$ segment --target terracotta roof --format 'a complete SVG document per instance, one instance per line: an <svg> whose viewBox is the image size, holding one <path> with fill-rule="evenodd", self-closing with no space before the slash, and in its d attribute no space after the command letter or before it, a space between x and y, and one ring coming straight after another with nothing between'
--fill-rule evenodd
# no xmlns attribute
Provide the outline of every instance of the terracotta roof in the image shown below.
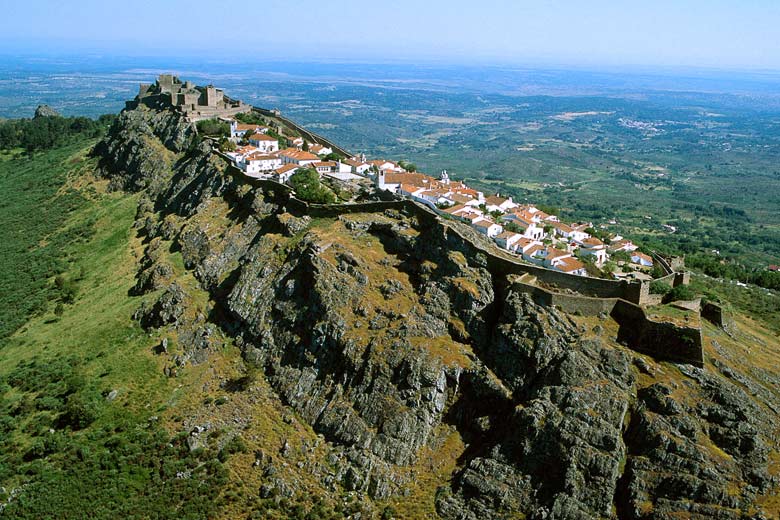
<svg viewBox="0 0 780 520"><path fill-rule="evenodd" d="M594 237L590 237L583 240L582 243L594 247L603 246L604 244L602 241Z"/></svg>
<svg viewBox="0 0 780 520"><path fill-rule="evenodd" d="M463 204L472 200L473 200L473 198L457 193L452 193L447 197L450 199L458 203L459 203Z"/></svg>
<svg viewBox="0 0 780 520"><path fill-rule="evenodd" d="M645 254L638 251L636 251L631 253L631 258L636 257L638 257L644 260L652 262L653 261L651 256Z"/></svg>
<svg viewBox="0 0 780 520"><path fill-rule="evenodd" d="M253 161L270 160L279 159L278 156L260 153L254 153L249 155L244 159L247 161Z"/></svg>
<svg viewBox="0 0 780 520"><path fill-rule="evenodd" d="M320 158L318 156L304 151L300 151L296 149L289 149L289 148L280 152L280 155L283 155L292 158L292 159L316 161Z"/></svg>
<svg viewBox="0 0 780 520"><path fill-rule="evenodd" d="M571 256L571 254L553 247L549 246L547 249L547 253L546 257L548 260L562 257L567 256Z"/></svg>
<svg viewBox="0 0 780 520"><path fill-rule="evenodd" d="M503 232L496 236L496 238L504 239L508 239L513 237L516 236L522 236L517 233L510 231L503 231Z"/></svg>
<svg viewBox="0 0 780 520"><path fill-rule="evenodd" d="M483 228L487 229L491 226L496 224L494 222L486 219L485 219L474 222L473 221L472 225Z"/></svg>
<svg viewBox="0 0 780 520"><path fill-rule="evenodd" d="M466 206L465 206L461 204L458 204L444 210L444 212L448 213L449 214L455 214L458 212L466 209Z"/></svg>
<svg viewBox="0 0 780 520"><path fill-rule="evenodd" d="M560 264L555 268L563 272L571 272L585 268L585 264L572 257L562 258Z"/></svg>
<svg viewBox="0 0 780 520"><path fill-rule="evenodd" d="M566 224L561 222L556 222L558 223L552 223L551 225L555 228L567 233L571 233L573 230L570 226Z"/></svg>
<svg viewBox="0 0 780 520"><path fill-rule="evenodd" d="M485 202L486 204L499 206L503 203L508 201L508 199L497 196L489 196L485 198Z"/></svg>
<svg viewBox="0 0 780 520"><path fill-rule="evenodd" d="M293 170L301 168L297 165L293 164L286 164L274 170L276 172L281 174Z"/></svg>
<svg viewBox="0 0 780 520"><path fill-rule="evenodd" d="M385 184L409 184L421 187L427 187L429 188L438 186L438 182L433 178L424 174L418 173L385 173Z"/></svg>
<svg viewBox="0 0 780 520"><path fill-rule="evenodd" d="M259 134L255 133L248 137L248 140L261 141L277 141L279 140L275 138L265 134Z"/></svg>
<svg viewBox="0 0 780 520"><path fill-rule="evenodd" d="M244 124L240 123L236 125L236 129L239 131L245 131L261 129L267 129L268 127L262 125L256 124Z"/></svg>
<svg viewBox="0 0 780 520"><path fill-rule="evenodd" d="M543 245L539 244L530 247L525 253L526 255L531 256L532 256L539 251L546 249Z"/></svg>

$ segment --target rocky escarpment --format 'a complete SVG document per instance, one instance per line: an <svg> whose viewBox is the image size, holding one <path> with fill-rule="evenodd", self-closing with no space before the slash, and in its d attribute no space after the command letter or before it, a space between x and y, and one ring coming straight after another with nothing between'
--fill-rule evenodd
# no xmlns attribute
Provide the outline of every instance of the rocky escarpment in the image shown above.
<svg viewBox="0 0 780 520"><path fill-rule="evenodd" d="M171 114L139 109L124 113L98 150L104 170L116 187L144 191L135 224L147 245L132 292L151 296L136 316L148 328L166 327L176 331L188 354L171 361L181 370L191 363L207 363L216 343L228 338L241 347L246 365L257 368L283 402L328 442L328 454L314 475L329 492L360 491L376 501L404 501L428 478L431 508L441 517L455 519L511 518L761 518L760 498L778 485L770 465L777 448L778 413L757 402L738 380L707 369L656 363L615 343L607 317L596 324L541 307L489 269L486 260L451 241L441 227L393 210L325 218L288 213L281 191L253 186L227 173L223 164ZM425 461L449 458L448 474L433 479L427 472ZM164 251L180 253L189 285L179 279ZM292 484L272 482L293 494Z"/></svg>
<svg viewBox="0 0 780 520"><path fill-rule="evenodd" d="M196 131L190 122L177 113L166 111L154 111L142 107L136 110L123 111L111 127L107 138L100 142L96 148L95 153L100 159L100 168L110 179L114 188L136 191L144 189L156 194L166 186L177 154L182 152L194 143Z"/></svg>

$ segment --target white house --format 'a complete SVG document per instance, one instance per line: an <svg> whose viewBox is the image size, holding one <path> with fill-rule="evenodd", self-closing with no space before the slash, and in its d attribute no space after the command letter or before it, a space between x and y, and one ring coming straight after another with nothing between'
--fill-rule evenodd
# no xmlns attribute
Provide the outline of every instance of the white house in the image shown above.
<svg viewBox="0 0 780 520"><path fill-rule="evenodd" d="M371 164L363 161L352 159L346 159L342 161L342 164L351 167L351 173L361 174L366 174L371 168Z"/></svg>
<svg viewBox="0 0 780 520"><path fill-rule="evenodd" d="M530 239L526 237L521 237L515 244L516 252L524 255L533 247L542 247L543 249L543 244L539 241Z"/></svg>
<svg viewBox="0 0 780 520"><path fill-rule="evenodd" d="M528 246L530 247L523 248L522 253L523 258L528 261L539 264L543 263L544 256L545 246L538 242Z"/></svg>
<svg viewBox="0 0 780 520"><path fill-rule="evenodd" d="M511 251L516 251L518 247L518 242L524 237L520 234L510 231L503 231L503 232L495 236L495 240L498 245L504 249Z"/></svg>
<svg viewBox="0 0 780 520"><path fill-rule="evenodd" d="M566 257L559 260L553 268L554 269L561 272L582 276L587 276L586 265L575 258L571 257Z"/></svg>
<svg viewBox="0 0 780 520"><path fill-rule="evenodd" d="M609 259L606 246L602 241L594 237L590 237L579 242L581 255L593 257L596 265L601 266Z"/></svg>
<svg viewBox="0 0 780 520"><path fill-rule="evenodd" d="M309 145L309 152L316 154L320 156L326 156L334 152L332 149L319 144L314 143Z"/></svg>
<svg viewBox="0 0 780 520"><path fill-rule="evenodd" d="M638 265L646 267L653 267L653 262L652 257L638 251L631 252L631 262Z"/></svg>
<svg viewBox="0 0 780 520"><path fill-rule="evenodd" d="M306 166L319 161L319 157L311 153L292 148L288 148L279 152L283 164L294 164L300 166Z"/></svg>
<svg viewBox="0 0 780 520"><path fill-rule="evenodd" d="M256 133L263 134L268 133L269 127L257 124L248 124L240 123L235 120L231 120L230 124L231 138L235 139L239 139L247 135L251 135Z"/></svg>
<svg viewBox="0 0 780 520"><path fill-rule="evenodd" d="M508 213L502 217L503 220L514 224L523 230L523 236L535 240L541 240L544 236L544 229L538 224L525 218L521 214L515 213Z"/></svg>
<svg viewBox="0 0 780 520"><path fill-rule="evenodd" d="M552 268L559 264L563 259L572 257L571 253L564 251L551 247L547 247L544 251L538 254L543 258L543 264L545 267Z"/></svg>
<svg viewBox="0 0 780 520"><path fill-rule="evenodd" d="M300 150L303 146L304 142L304 139L300 137L296 137L288 136L286 137L289 147L291 147L296 148Z"/></svg>
<svg viewBox="0 0 780 520"><path fill-rule="evenodd" d="M287 182L289 179L299 168L296 164L286 164L274 170L275 175L278 182L283 183Z"/></svg>
<svg viewBox="0 0 780 520"><path fill-rule="evenodd" d="M566 224L561 222L550 221L549 224L554 228L557 235L570 239L576 242L580 242L590 237L590 235L583 230Z"/></svg>
<svg viewBox="0 0 780 520"><path fill-rule="evenodd" d="M277 139L262 133L256 133L249 136L248 140L250 144L256 147L261 151L266 153L271 152L275 152L279 150L279 143Z"/></svg>
<svg viewBox="0 0 780 520"><path fill-rule="evenodd" d="M318 161L311 163L311 166L316 169L317 172L321 175L331 173L337 171L337 163L333 161Z"/></svg>
<svg viewBox="0 0 780 520"><path fill-rule="evenodd" d="M505 198L496 195L486 197L484 202L486 206L487 212L492 212L497 211L503 213L510 209L518 207L518 204L516 204L512 201L511 197Z"/></svg>
<svg viewBox="0 0 780 520"><path fill-rule="evenodd" d="M258 176L265 172L269 172L282 166L282 160L276 155L263 154L258 152L244 157L240 164L245 173L250 176Z"/></svg>
<svg viewBox="0 0 780 520"><path fill-rule="evenodd" d="M624 251L631 252L635 251L639 248L630 240L621 238L613 240L608 249L612 252Z"/></svg>
<svg viewBox="0 0 780 520"><path fill-rule="evenodd" d="M485 235L489 238L495 237L504 231L502 226L494 222L483 217L482 219L478 220L472 222L472 226L479 232Z"/></svg>

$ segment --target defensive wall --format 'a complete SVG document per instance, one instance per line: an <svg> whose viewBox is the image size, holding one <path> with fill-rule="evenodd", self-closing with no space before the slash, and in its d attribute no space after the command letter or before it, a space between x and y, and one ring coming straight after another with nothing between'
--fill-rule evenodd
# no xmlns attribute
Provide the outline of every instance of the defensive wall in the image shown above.
<svg viewBox="0 0 780 520"><path fill-rule="evenodd" d="M709 321L720 328L728 332L733 330L734 323L732 318L726 310L721 305L708 301L703 303L701 309L701 317Z"/></svg>
<svg viewBox="0 0 780 520"><path fill-rule="evenodd" d="M277 112L253 106L252 111L261 115L277 119L290 128L296 131L302 137L308 141L322 145L332 149L335 152L348 158L353 156L350 152L320 135L307 130L293 121L283 116Z"/></svg>
<svg viewBox="0 0 780 520"><path fill-rule="evenodd" d="M362 203L332 204L311 204L294 197L294 192L290 187L272 180L247 177L242 171L231 164L229 158L220 152L216 152L228 162L229 172L255 187L260 187L283 195L284 200L280 200L288 209L297 213L317 217L337 217L344 214L383 211L389 209L402 211L441 226L447 241L453 244L454 248L485 256L490 271L501 276L529 274L535 277L540 282L587 296L601 298L619 298L641 305L650 300L649 283L610 280L579 276L520 262L497 250L492 245L486 246L480 244L468 237L452 223L440 219L436 213L422 205L407 199L398 199L387 201L374 201Z"/></svg>
<svg viewBox="0 0 780 520"><path fill-rule="evenodd" d="M600 298L554 292L535 285L525 283L520 279L509 282L512 290L530 295L538 305L559 309L570 314L586 316L610 316L619 324L618 340L633 350L650 355L656 359L691 364L699 367L703 367L703 340L700 328L679 326L672 323L652 320L648 316L644 309L638 305L618 298Z"/></svg>
<svg viewBox="0 0 780 520"><path fill-rule="evenodd" d="M250 178L232 164L224 154L216 152L228 162L228 173L257 188L269 193L291 213L313 217L334 218L346 214L380 212L390 209L416 216L424 225L439 226L445 237L457 249L480 255L486 259L488 269L492 275L512 279L513 275L518 278L509 282L513 289L528 294L540 305L558 308L570 314L588 316L610 315L620 326L617 340L635 351L647 354L657 359L703 366L703 343L701 329L650 319L641 305L650 300L649 283L606 280L573 275L519 262L480 244L465 235L452 224L441 219L436 213L424 206L408 199L401 199L341 204L313 204L296 198L291 187L272 180ZM565 293L521 281L523 276L533 276L537 281L572 292ZM713 316L720 316L718 307L706 311ZM666 276L677 277L683 274L673 272Z"/></svg>

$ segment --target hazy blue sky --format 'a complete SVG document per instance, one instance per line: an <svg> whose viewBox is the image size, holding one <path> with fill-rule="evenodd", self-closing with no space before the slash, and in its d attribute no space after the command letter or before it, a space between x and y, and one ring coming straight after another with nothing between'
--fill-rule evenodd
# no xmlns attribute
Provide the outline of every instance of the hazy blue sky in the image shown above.
<svg viewBox="0 0 780 520"><path fill-rule="evenodd" d="M185 54L209 48L215 52L231 48L256 60L313 58L429 60L599 65L659 65L780 69L780 0L449 0L392 0L380 2L353 0L240 0L133 1L89 0L35 0L17 1L3 0L0 22L0 52L98 50L113 52Z"/></svg>

